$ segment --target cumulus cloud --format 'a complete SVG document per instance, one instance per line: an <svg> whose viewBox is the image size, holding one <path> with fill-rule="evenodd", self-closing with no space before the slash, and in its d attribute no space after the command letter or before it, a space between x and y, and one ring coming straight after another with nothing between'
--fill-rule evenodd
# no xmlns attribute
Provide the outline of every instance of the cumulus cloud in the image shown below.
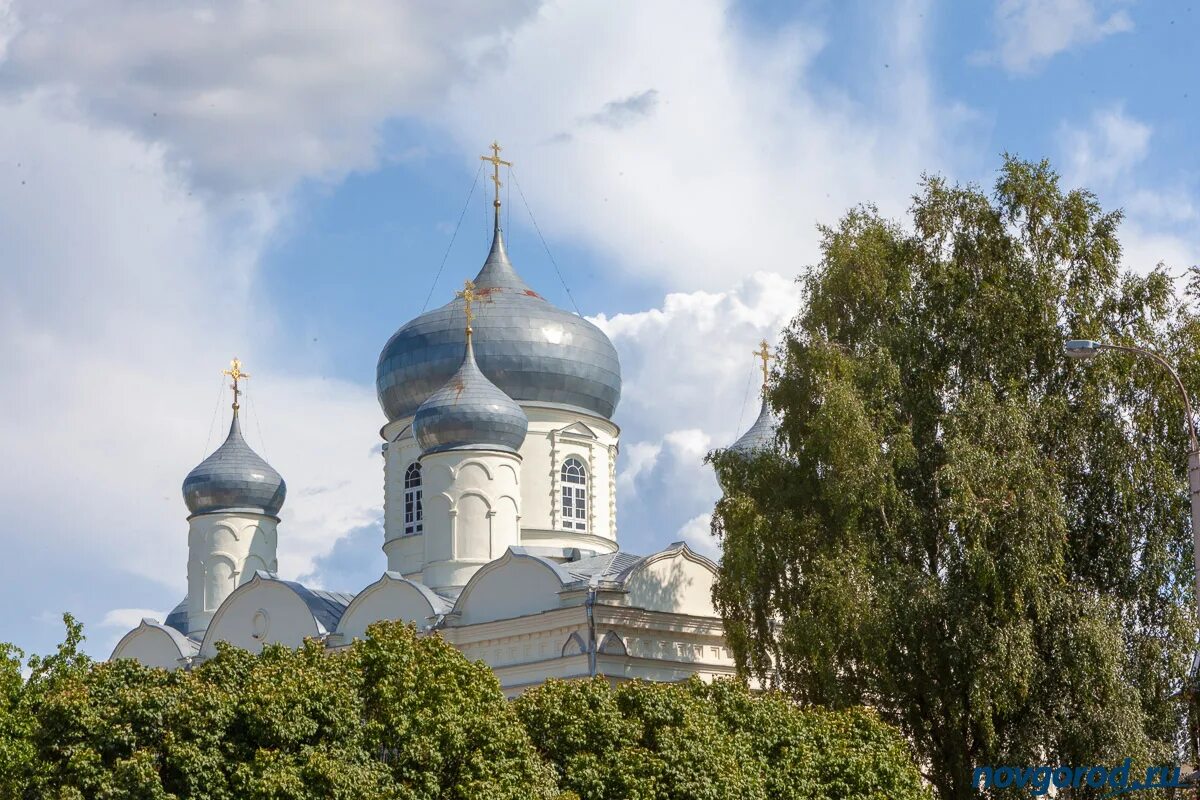
<svg viewBox="0 0 1200 800"><path fill-rule="evenodd" d="M761 338L776 343L781 331L800 308L801 292L793 277L759 271L726 291L670 293L659 307L640 312L593 319L612 339L622 361L624 389L617 420L623 427L618 479L620 536L623 548L647 553L681 537L700 548L705 539L696 535L700 525L695 519L708 514L720 492L711 469L703 461L709 451L729 444L752 423L758 412L760 379L753 352Z"/></svg>
<svg viewBox="0 0 1200 800"><path fill-rule="evenodd" d="M890 66L871 89L853 96L816 80L812 63L825 45L823 32L803 23L766 34L751 34L732 26L727 2L655 2L552 3L514 29L503 62L452 89L443 113L465 153L475 153L483 131L504 141L542 227L557 237L591 243L626 277L669 288L727 289L737 279L758 270L792 274L817 255L816 225L865 198L874 198L885 211L902 212L922 170L941 170L956 151L949 141L970 119L960 108L939 106L928 85L921 3L903 2L881 14L880 30L862 32L864 37L879 36L879 58Z"/></svg>
<svg viewBox="0 0 1200 800"><path fill-rule="evenodd" d="M119 608L108 611L99 622L100 627L115 628L120 629L122 634L138 625L143 618L149 618L164 621L167 612L150 609L136 608Z"/></svg>
<svg viewBox="0 0 1200 800"><path fill-rule="evenodd" d="M373 523L356 528L337 541L329 552L315 559L311 571L301 576L300 581L306 585L337 591L357 592L377 580L387 568L387 559L381 549L384 536L382 520L378 520Z"/></svg>
<svg viewBox="0 0 1200 800"><path fill-rule="evenodd" d="M284 474L291 488L281 527L281 571L291 576L304 571L346 531L377 518L381 501L379 455L372 451L379 413L370 388L281 373L271 366L286 343L275 340L274 310L254 294L256 262L276 219L269 202L210 204L193 197L189 185L169 164L163 149L132 134L62 117L46 96L34 95L1 109L0 151L10 155L0 167L0 246L7 292L0 293L0 370L8 377L0 401L0 440L6 444L0 504L7 512L0 538L32 568L17 571L4 581L10 614L0 626L0 640L39 639L27 627L32 621L51 641L60 634L55 612L69 607L93 623L105 619L94 594L123 584L141 586L143 601L170 609L185 591L187 513L180 495L181 478L222 438L229 414L227 398L213 426L220 368L237 352L254 368L245 427L249 442Z"/></svg>
<svg viewBox="0 0 1200 800"><path fill-rule="evenodd" d="M998 42L995 51L976 55L977 61L998 63L1006 70L1016 73L1029 73L1056 55L1077 47L1095 43L1111 35L1133 30L1133 22L1126 9L1118 7L1111 11L1103 8L1114 5L1093 0L1001 0L997 4L994 17Z"/></svg>
<svg viewBox="0 0 1200 800"><path fill-rule="evenodd" d="M98 657L105 657L113 651L120 640L126 633L139 625L144 617L163 622L168 611L140 608L116 608L108 611L93 626L99 629L99 636L94 630L89 638L91 642L89 649Z"/></svg>
<svg viewBox="0 0 1200 800"><path fill-rule="evenodd" d="M337 179L350 170L371 168L377 161L382 124L393 116L419 113L436 101L452 82L496 57L506 24L521 20L536 4L457 0L430 5L371 0L335 4L321 0L217 0L206 4L147 3L136 0L17 0L5 14L0 4L0 43L6 26L12 31L0 86L11 93L54 90L64 104L162 145L171 162L192 174L199 185L227 191L284 187L301 178Z"/></svg>
<svg viewBox="0 0 1200 800"><path fill-rule="evenodd" d="M1177 232L1166 230L1156 225L1148 225L1138 217L1122 224L1120 236L1124 263L1128 268L1144 274L1162 264L1169 275L1177 279L1184 278L1188 267L1200 265L1200 239L1194 228L1185 227Z"/></svg>
<svg viewBox="0 0 1200 800"><path fill-rule="evenodd" d="M1150 126L1130 116L1119 106L1095 111L1085 126L1066 124L1059 127L1065 159L1065 173L1073 181L1090 187L1103 188L1130 176L1134 167L1149 155L1152 130Z"/></svg>
<svg viewBox="0 0 1200 800"><path fill-rule="evenodd" d="M690 520L681 527L677 534L678 539L687 542L692 549L715 560L720 559L720 549L711 531L711 514L707 513L698 515Z"/></svg>
<svg viewBox="0 0 1200 800"><path fill-rule="evenodd" d="M1127 216L1120 233L1126 266L1144 273L1161 263L1167 266L1171 274L1182 275L1184 268L1200 262L1200 240L1194 223L1198 216L1194 183L1189 185L1185 176L1174 176L1163 183L1147 179L1140 169L1152 152L1154 130L1149 124L1130 115L1119 105L1094 111L1084 122L1060 124L1058 132L1065 180L1069 186L1084 186L1096 192L1105 204L1123 208Z"/></svg>

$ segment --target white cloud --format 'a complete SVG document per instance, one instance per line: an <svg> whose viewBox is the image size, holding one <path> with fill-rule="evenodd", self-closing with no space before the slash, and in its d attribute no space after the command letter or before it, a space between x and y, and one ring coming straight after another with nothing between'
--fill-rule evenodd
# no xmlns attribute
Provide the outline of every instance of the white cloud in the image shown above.
<svg viewBox="0 0 1200 800"><path fill-rule="evenodd" d="M800 308L801 292L793 278L762 272L751 275L726 292L671 293L660 308L594 319L614 341L622 362L624 390L617 420L623 427L618 479L620 536L623 548L645 553L681 536L678 532L711 510L719 492L712 470L702 462L709 451L729 444L752 423L758 412L760 379L753 352L760 339L777 342L783 329Z"/></svg>
<svg viewBox="0 0 1200 800"><path fill-rule="evenodd" d="M280 372L279 312L257 285L258 260L288 211L286 189L300 178L330 179L376 164L383 121L418 113L482 59L491 58L504 20L519 19L525 10L496 2L419 7L373 0L350 4L217 1L204 7L87 0L0 1L0 152L0 240L6 291L0 294L0 367L10 379L0 399L0 436L6 455L0 498L7 517L0 538L28 564L46 565L51 571L26 570L5 584L11 613L0 627L0 639L53 641L59 635L58 608L69 607L94 624L114 621L93 603L113 602L114 586L137 584L149 595L138 599L171 606L184 592L187 522L178 486L186 472L221 440L227 415L205 444L220 368L235 351L252 367L246 436L284 475L290 486L280 531L280 568L285 577L309 573L348 531L369 529L379 517L381 468L375 433L381 418L371 388Z"/></svg>
<svg viewBox="0 0 1200 800"><path fill-rule="evenodd" d="M0 436L5 452L0 501L7 515L0 536L8 552L19 552L23 563L51 565L52 572L19 570L5 580L10 605L23 604L3 625L0 640L28 640L31 621L51 639L59 635L58 623L36 620L64 606L95 622L104 612L79 605L80 585L65 586L47 575L79 575L97 587L146 580L162 588L141 601L173 605L185 590L187 512L180 495L181 479L225 434L219 427L206 445L221 367L236 352L253 367L246 436L284 475L291 487L280 535L281 572L293 576L304 571L344 533L377 517L381 501L379 456L373 449L380 415L370 388L283 374L271 367L282 343L273 340L275 310L255 293L256 261L276 219L270 201L202 203L168 162L163 150L131 134L67 119L46 108L47 99L36 95L1 108L0 151L10 155L0 167L0 236L6 291L0 295L0 371L8 377L0 401Z"/></svg>
<svg viewBox="0 0 1200 800"><path fill-rule="evenodd" d="M19 22L19 32L9 43L2 85L12 92L53 90L67 109L135 131L145 139L162 144L172 164L183 167L200 185L233 191L284 188L299 178L337 179L350 170L371 168L376 162L384 121L431 107L454 81L494 55L506 24L520 20L534 4L455 0L428 5L377 0L335 3L324 0L217 0L204 4L142 2L138 0L17 0L6 15L0 5L0 42L6 17Z"/></svg>
<svg viewBox="0 0 1200 800"><path fill-rule="evenodd" d="M1100 10L1099 6L1111 6L1111 3L1098 3L1093 0L999 0L995 13L996 32L999 42L995 51L976 55L977 60L983 62L999 62L1006 70L1016 73L1029 73L1054 56L1079 46L1095 43L1113 34L1131 31L1134 25L1127 11L1120 7L1110 13Z"/></svg>
<svg viewBox="0 0 1200 800"><path fill-rule="evenodd" d="M143 618L155 619L162 623L167 613L151 609L137 608L119 608L109 610L99 622L99 626L120 629L122 633L138 626Z"/></svg>
<svg viewBox="0 0 1200 800"><path fill-rule="evenodd" d="M927 76L920 3L900 3L883 15L878 31L863 31L863 37L879 36L879 60L888 64L875 88L854 96L817 82L811 64L824 45L824 33L802 24L758 37L732 27L728 2L602 2L550 3L514 30L505 60L452 90L443 113L466 154L494 135L501 139L543 228L559 237L587 242L606 254L625 276L672 288L722 289L758 270L791 275L818 256L816 223L833 221L845 208L870 197L886 212L902 213L922 171L942 168L955 149L948 143L966 121L962 109L937 106ZM621 124L595 124L616 117Z"/></svg>
<svg viewBox="0 0 1200 800"><path fill-rule="evenodd" d="M1095 111L1083 124L1062 123L1058 130L1066 185L1070 187L1081 186L1096 192L1106 206L1124 208L1126 217L1119 234L1122 243L1125 266L1144 274L1162 262L1171 274L1180 275L1186 267L1200 262L1200 240L1194 223L1198 215L1195 186L1186 184L1183 176L1174 176L1167 182L1159 182L1147 176L1143 168L1152 153L1153 130L1150 125L1129 115L1119 105Z"/></svg>
<svg viewBox="0 0 1200 800"><path fill-rule="evenodd" d="M681 527L676 535L679 540L683 540L694 550L715 560L720 558L720 548L711 531L711 513L698 514Z"/></svg>
<svg viewBox="0 0 1200 800"><path fill-rule="evenodd" d="M1131 270L1145 274L1161 264L1166 268L1168 274L1177 278L1184 277L1186 268L1200 264L1200 238L1194 230L1189 233L1176 233L1147 227L1139 218L1123 223L1119 237L1122 244L1123 263Z"/></svg>
<svg viewBox="0 0 1200 800"><path fill-rule="evenodd" d="M1145 160L1150 151L1152 131L1150 126L1126 114L1122 108L1118 106L1096 111L1085 126L1062 125L1059 132L1065 159L1065 174L1071 182L1095 189L1105 188L1120 180L1129 178L1134 167Z"/></svg>
<svg viewBox="0 0 1200 800"><path fill-rule="evenodd" d="M1163 189L1136 188L1126 197L1125 208L1130 214L1138 218L1154 218L1171 224L1186 223L1194 223L1200 216L1200 210L1197 206L1197 197L1183 188L1177 186Z"/></svg>
<svg viewBox="0 0 1200 800"><path fill-rule="evenodd" d="M623 389L619 418L626 421L626 442L648 436L661 437L670 430L701 429L716 439L732 437L751 422L757 410L758 377L752 352L761 338L776 343L781 330L800 309L801 290L793 277L757 271L725 292L668 293L661 307L635 313L595 317L596 323L612 338L622 361ZM694 445L696 441L679 438L676 447Z"/></svg>
<svg viewBox="0 0 1200 800"><path fill-rule="evenodd" d="M18 30L18 22L13 4L14 0L0 0L0 62L5 58L8 43Z"/></svg>

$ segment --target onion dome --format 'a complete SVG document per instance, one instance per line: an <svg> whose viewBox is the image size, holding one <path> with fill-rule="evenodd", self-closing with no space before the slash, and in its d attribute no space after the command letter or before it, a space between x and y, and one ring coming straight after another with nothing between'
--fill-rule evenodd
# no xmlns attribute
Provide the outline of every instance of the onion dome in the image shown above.
<svg viewBox="0 0 1200 800"><path fill-rule="evenodd" d="M472 340L468 332L461 365L446 384L427 398L416 410L412 425L415 436L423 454L454 450L500 450L506 452L516 452L524 441L529 421L521 407L487 378L476 363Z"/></svg>
<svg viewBox="0 0 1200 800"><path fill-rule="evenodd" d="M489 256L474 281L482 303L474 326L475 352L479 369L504 394L516 401L550 404L610 419L618 403L622 385L617 353L607 336L597 327L580 316L556 308L529 287L516 272L506 253L498 216ZM462 299L458 299L417 317L400 328L382 349L377 366L377 397L390 422L413 415L419 406L445 385L459 367L465 342Z"/></svg>
<svg viewBox="0 0 1200 800"><path fill-rule="evenodd" d="M226 441L188 474L183 483L183 495L188 508L193 515L222 512L251 512L277 517L286 496L286 485L281 475L247 445L242 435L236 404L231 425Z"/></svg>
<svg viewBox="0 0 1200 800"><path fill-rule="evenodd" d="M752 455L761 451L774 449L777 441L778 423L765 395L759 415L754 424L736 441L728 449L745 455Z"/></svg>
<svg viewBox="0 0 1200 800"><path fill-rule="evenodd" d="M763 339L754 354L761 362L762 378L762 403L759 415L749 430L730 446L729 450L749 456L757 452L774 449L777 442L778 422L768 402L769 378L770 378L769 363L773 358L767 341Z"/></svg>

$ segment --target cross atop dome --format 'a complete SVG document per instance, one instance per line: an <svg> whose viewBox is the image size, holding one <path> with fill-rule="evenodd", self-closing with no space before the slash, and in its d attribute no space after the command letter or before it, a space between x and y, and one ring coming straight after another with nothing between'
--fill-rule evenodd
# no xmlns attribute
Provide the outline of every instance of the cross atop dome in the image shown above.
<svg viewBox="0 0 1200 800"><path fill-rule="evenodd" d="M475 317L473 310L473 303L479 299L479 295L475 290L475 283L469 279L464 282L464 289L455 293L455 297L460 298L464 301L464 307L466 323L466 335L469 340L472 333L472 322Z"/></svg>
<svg viewBox="0 0 1200 800"><path fill-rule="evenodd" d="M500 195L500 187L503 185L499 177L499 170L501 165L505 166L512 167L512 163L500 158L499 154L503 148L494 140L490 147L493 152L490 156L480 156L481 160L492 164L493 168L493 174L490 178L493 180L495 193L494 198L494 204L496 219L496 226L499 227L499 210L501 206Z"/></svg>
<svg viewBox="0 0 1200 800"><path fill-rule="evenodd" d="M760 348L753 353L762 361L763 383L763 387L764 393L767 388L769 381L769 362L772 358L767 340L763 339L760 343Z"/></svg>
<svg viewBox="0 0 1200 800"><path fill-rule="evenodd" d="M239 359L235 356L231 362L230 368L223 370L223 375L228 376L233 380L231 386L233 393L233 404L232 408L235 413L239 410L239 399L241 392L239 384L241 380L250 378L250 375L241 370L242 365Z"/></svg>
<svg viewBox="0 0 1200 800"><path fill-rule="evenodd" d="M277 517L286 496L286 484L278 472L248 446L242 434L238 412L242 381L251 376L242 370L242 363L236 356L222 374L231 378L234 397L233 414L227 438L222 444L187 475L183 483L184 500L192 515L219 513L247 512Z"/></svg>
<svg viewBox="0 0 1200 800"><path fill-rule="evenodd" d="M621 369L615 348L602 330L582 316L556 308L522 279L507 256L500 220L500 168L513 166L503 158L500 143L492 142L490 153L479 158L493 167L489 176L494 184L495 221L491 245L483 265L468 288L460 288L450 302L407 322L390 338L380 354L376 370L376 386L380 404L391 423L414 415L421 405L450 381L462 364L460 345L473 346L478 369L498 390L516 402L544 404L610 420L620 399ZM471 313L464 326L462 312L468 306ZM481 313L479 303L487 303L487 313ZM512 172L513 184L521 188Z"/></svg>

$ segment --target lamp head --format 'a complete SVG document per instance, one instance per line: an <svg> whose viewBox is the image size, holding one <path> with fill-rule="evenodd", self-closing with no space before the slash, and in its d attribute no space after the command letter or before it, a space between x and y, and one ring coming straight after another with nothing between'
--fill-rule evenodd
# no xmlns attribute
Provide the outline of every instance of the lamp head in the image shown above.
<svg viewBox="0 0 1200 800"><path fill-rule="evenodd" d="M1082 360L1090 359L1100 353L1103 347L1102 343L1091 340L1081 340L1077 339L1066 341L1064 348L1064 353L1069 357Z"/></svg>

